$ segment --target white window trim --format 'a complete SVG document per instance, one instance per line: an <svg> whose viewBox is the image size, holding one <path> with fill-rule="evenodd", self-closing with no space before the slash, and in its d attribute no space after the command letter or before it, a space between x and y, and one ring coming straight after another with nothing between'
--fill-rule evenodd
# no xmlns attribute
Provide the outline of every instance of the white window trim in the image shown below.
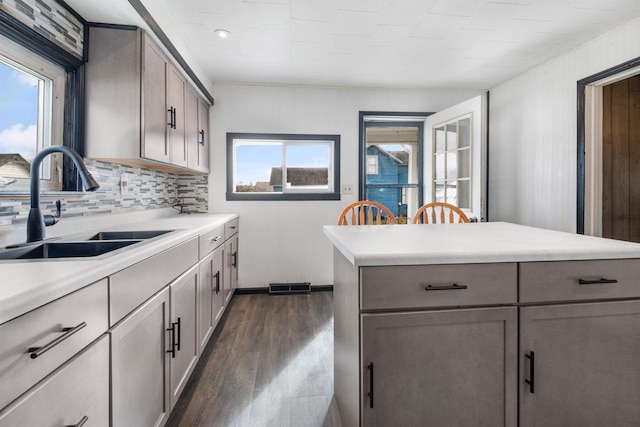
<svg viewBox="0 0 640 427"><path fill-rule="evenodd" d="M66 73L63 68L47 60L3 36L0 36L0 59L12 65L49 80L48 88L41 92L45 97L44 101L50 105L48 114L39 114L38 125L39 139L42 145L38 150L51 145L62 145L64 124L64 110ZM59 191L62 187L62 159L60 155L55 154L43 160L41 174L41 189L45 191ZM29 179L18 179L15 183L0 189L0 193L4 191L17 192L29 191Z"/></svg>
<svg viewBox="0 0 640 427"><path fill-rule="evenodd" d="M376 155L367 155L367 175L378 175L379 173L378 160L378 156ZM374 163L369 161L374 160Z"/></svg>

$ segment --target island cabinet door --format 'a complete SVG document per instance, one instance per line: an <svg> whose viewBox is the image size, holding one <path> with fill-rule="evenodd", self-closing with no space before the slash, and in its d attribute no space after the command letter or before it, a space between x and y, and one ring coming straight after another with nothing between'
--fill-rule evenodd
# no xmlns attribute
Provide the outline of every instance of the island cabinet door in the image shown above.
<svg viewBox="0 0 640 427"><path fill-rule="evenodd" d="M520 427L537 426L541 427L566 426L596 427L607 426L640 426L640 301L615 302L531 307L522 308L520 322Z"/></svg>
<svg viewBox="0 0 640 427"><path fill-rule="evenodd" d="M516 426L517 419L517 309L513 307L362 315L361 413L363 426L470 426L477 427Z"/></svg>

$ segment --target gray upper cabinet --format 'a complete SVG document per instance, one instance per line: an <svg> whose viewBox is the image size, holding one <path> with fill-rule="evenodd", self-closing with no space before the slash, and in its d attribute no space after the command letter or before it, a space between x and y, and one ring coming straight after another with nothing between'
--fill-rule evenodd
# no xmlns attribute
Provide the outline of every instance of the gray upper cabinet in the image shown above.
<svg viewBox="0 0 640 427"><path fill-rule="evenodd" d="M640 313L640 301L605 302L570 305L555 305L520 308L520 427L530 427L579 426L584 427L614 426L640 426Z"/></svg>
<svg viewBox="0 0 640 427"><path fill-rule="evenodd" d="M188 168L204 172L209 172L209 106L207 102L200 98L192 87L187 87L187 107L186 130L187 140L186 138Z"/></svg>
<svg viewBox="0 0 640 427"><path fill-rule="evenodd" d="M186 81L177 70L172 65L169 69L168 90L168 106L167 111L170 115L170 121L167 129L169 144L171 151L170 156L172 164L184 167L187 167L186 124L185 125L186 115Z"/></svg>
<svg viewBox="0 0 640 427"><path fill-rule="evenodd" d="M208 172L208 168L198 167L198 160L189 161L187 119L188 90L194 90L164 52L146 33L139 29L91 27L89 41L89 58L86 68L86 122L85 147L86 157L133 166L139 166L176 173ZM195 152L194 157L202 154Z"/></svg>
<svg viewBox="0 0 640 427"><path fill-rule="evenodd" d="M143 45L142 94L143 92L141 114L143 115L142 140L140 145L141 157L166 163L170 163L169 141L167 137L167 127L172 116L167 110L167 95L166 90L160 90L168 85L169 60L159 47L149 38L142 35Z"/></svg>

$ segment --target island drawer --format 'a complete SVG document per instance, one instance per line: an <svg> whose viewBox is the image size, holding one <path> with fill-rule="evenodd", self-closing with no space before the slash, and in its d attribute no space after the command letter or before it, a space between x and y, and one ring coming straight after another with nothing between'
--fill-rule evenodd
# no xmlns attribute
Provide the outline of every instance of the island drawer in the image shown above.
<svg viewBox="0 0 640 427"><path fill-rule="evenodd" d="M220 224L210 231L206 233L199 236L199 256L201 260L218 247L224 242L225 238L225 224Z"/></svg>
<svg viewBox="0 0 640 427"><path fill-rule="evenodd" d="M517 300L517 263L488 263L484 264L434 265L361 267L360 310L400 309L436 307L494 305L503 304L515 304Z"/></svg>
<svg viewBox="0 0 640 427"><path fill-rule="evenodd" d="M108 329L108 302L107 279L97 282L5 323L0 326L0 385L0 408L4 407L97 338Z"/></svg>
<svg viewBox="0 0 640 427"><path fill-rule="evenodd" d="M560 261L519 263L520 302L524 303L558 301L615 299L640 297L640 259L612 259L608 260Z"/></svg>
<svg viewBox="0 0 640 427"><path fill-rule="evenodd" d="M235 218L235 219L229 221L225 223L225 239L229 239L230 237L238 232L239 228L239 218Z"/></svg>

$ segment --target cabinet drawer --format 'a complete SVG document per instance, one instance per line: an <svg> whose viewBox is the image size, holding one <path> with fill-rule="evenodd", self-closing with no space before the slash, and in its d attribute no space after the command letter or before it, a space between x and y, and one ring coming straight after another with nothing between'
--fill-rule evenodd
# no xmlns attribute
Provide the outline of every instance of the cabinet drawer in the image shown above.
<svg viewBox="0 0 640 427"><path fill-rule="evenodd" d="M225 223L225 240L228 239L239 231L239 218L235 218L235 219L229 221Z"/></svg>
<svg viewBox="0 0 640 427"><path fill-rule="evenodd" d="M160 253L112 275L109 279L110 303L110 326L114 325L141 304L192 266L198 262L198 239L194 238L188 241Z"/></svg>
<svg viewBox="0 0 640 427"><path fill-rule="evenodd" d="M0 408L5 406L46 376L107 330L108 326L108 306L107 279L102 280L23 315L0 326L0 385ZM34 348L40 348L39 352L28 352ZM67 328L74 328L67 331L62 330Z"/></svg>
<svg viewBox="0 0 640 427"><path fill-rule="evenodd" d="M611 260L566 261L521 263L519 268L520 302L538 302L606 299L640 297L640 259L619 259Z"/></svg>
<svg viewBox="0 0 640 427"><path fill-rule="evenodd" d="M468 306L506 304L513 304L517 302L517 265L513 263L498 263L494 264L440 265L366 267L361 268L361 286L360 301L362 310L458 306Z"/></svg>
<svg viewBox="0 0 640 427"><path fill-rule="evenodd" d="M222 225L217 226L212 230L204 234L199 236L199 258L201 259L205 257L223 243L225 239L225 224L220 224Z"/></svg>
<svg viewBox="0 0 640 427"><path fill-rule="evenodd" d="M75 426L85 419L87 426L102 426L107 427L109 423L109 344L107 335L103 335L99 340L45 379L21 398L0 412L0 427L27 426L51 427L68 426Z"/></svg>

